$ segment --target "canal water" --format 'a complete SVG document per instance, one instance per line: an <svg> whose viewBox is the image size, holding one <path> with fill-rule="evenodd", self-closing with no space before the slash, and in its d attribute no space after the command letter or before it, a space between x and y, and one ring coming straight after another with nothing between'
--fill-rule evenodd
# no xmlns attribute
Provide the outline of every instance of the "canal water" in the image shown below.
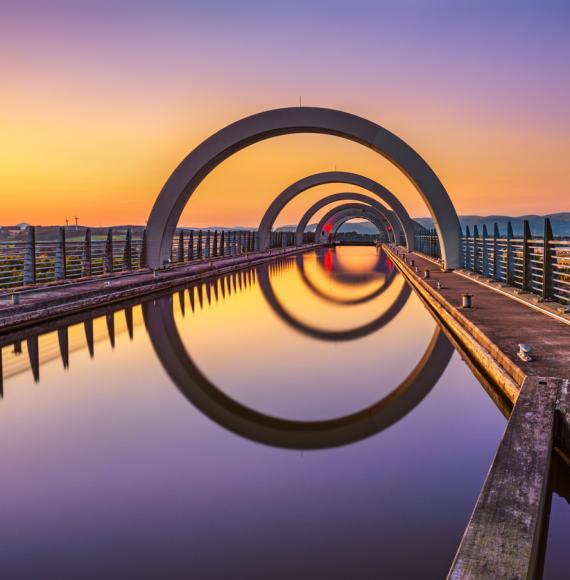
<svg viewBox="0 0 570 580"><path fill-rule="evenodd" d="M445 578L506 424L503 413L437 327L435 321L386 256L372 247L342 247L307 254L195 285L136 304L82 316L56 328L27 332L3 349L3 399L0 403L0 565L3 578L301 579ZM546 570L550 578L562 578L567 502L555 495Z"/></svg>

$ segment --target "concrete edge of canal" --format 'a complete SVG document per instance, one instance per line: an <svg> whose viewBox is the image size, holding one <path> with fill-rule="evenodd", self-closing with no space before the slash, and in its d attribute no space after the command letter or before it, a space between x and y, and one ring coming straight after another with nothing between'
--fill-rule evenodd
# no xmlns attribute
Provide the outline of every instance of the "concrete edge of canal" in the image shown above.
<svg viewBox="0 0 570 580"><path fill-rule="evenodd" d="M462 276L449 272L438 271L439 266L417 254L408 252L404 249L384 246L386 253L436 317L448 330L464 352L468 354L513 405L505 431L450 569L448 579L510 578L527 579L540 577L542 550L548 504L548 490L552 453L555 449L568 464L570 455L570 377L539 376L515 361L512 353L495 342L466 316L459 305L461 291L456 281ZM495 315L497 327L504 323L504 317ZM452 286L452 292L441 293L444 285ZM540 314L551 324L559 324L545 314ZM506 301L512 300L508 294L502 293ZM468 286L462 293L470 294ZM529 307L519 303L520 309Z"/></svg>

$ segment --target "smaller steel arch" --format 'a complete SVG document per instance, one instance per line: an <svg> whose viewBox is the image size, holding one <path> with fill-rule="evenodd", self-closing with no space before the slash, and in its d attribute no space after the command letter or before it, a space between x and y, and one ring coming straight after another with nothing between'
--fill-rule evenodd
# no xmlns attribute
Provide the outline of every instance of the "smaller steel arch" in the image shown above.
<svg viewBox="0 0 570 580"><path fill-rule="evenodd" d="M321 219L315 232L315 242L320 243L324 243L328 241L330 235L335 227L339 227L346 221L353 218L366 218L377 226L382 234L379 224L380 223L378 211L371 207L356 203L350 203L335 207L328 211ZM325 225L330 223L331 229L329 233L324 232Z"/></svg>
<svg viewBox="0 0 570 580"><path fill-rule="evenodd" d="M263 250L267 249L269 245L269 239L272 228L277 217L286 204L304 191L317 186L333 183L340 183L353 185L367 190L389 205L399 221L406 240L406 247L411 252L414 248L414 224L406 209L393 193L377 182L362 175L343 171L332 171L314 174L299 180L288 187L274 199L266 211L258 227L257 242L258 249Z"/></svg>
<svg viewBox="0 0 570 580"><path fill-rule="evenodd" d="M362 193L350 192L341 192L343 193L332 194L321 199L311 206L305 213L300 220L295 233L295 245L298 246L302 245L304 232L310 220L317 211L328 205L337 201L358 201L373 207L377 209L383 216L390 227L391 231L393 240L388 240L399 243L401 234L403 234L399 221L394 213L388 209L376 199Z"/></svg>

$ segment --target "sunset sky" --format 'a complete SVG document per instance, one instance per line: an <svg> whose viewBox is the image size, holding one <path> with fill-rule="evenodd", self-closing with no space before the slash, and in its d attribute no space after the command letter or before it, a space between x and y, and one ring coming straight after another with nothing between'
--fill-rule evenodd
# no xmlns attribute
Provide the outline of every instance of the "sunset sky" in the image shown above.
<svg viewBox="0 0 570 580"><path fill-rule="evenodd" d="M350 1L190 0L90 0L0 1L0 167L1 225L22 222L53 224L78 215L81 224L145 223L156 196L176 164L207 136L234 120L267 109L303 104L341 109L369 118L401 136L425 158L443 182L460 214L519 214L570 211L570 33L570 3L566 1L354 0ZM372 151L342 139L311 134L276 138L250 147L226 161L205 180L187 206L181 224L197 226L257 225L267 204L290 183L313 172L336 169L363 173L393 189L414 217L429 214L423 202L406 178ZM277 225L292 223L324 192L347 191L347 186L331 185L304 193L281 214Z"/></svg>

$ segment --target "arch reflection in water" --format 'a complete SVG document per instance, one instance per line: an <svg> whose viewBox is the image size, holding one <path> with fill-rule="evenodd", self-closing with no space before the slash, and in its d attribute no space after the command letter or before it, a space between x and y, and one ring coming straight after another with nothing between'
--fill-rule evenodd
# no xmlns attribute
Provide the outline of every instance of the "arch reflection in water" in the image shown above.
<svg viewBox="0 0 570 580"><path fill-rule="evenodd" d="M165 370L184 396L205 415L221 426L245 438L270 446L295 449L319 449L346 445L371 436L394 424L417 406L438 381L448 364L453 352L452 346L441 330L437 327L422 358L409 374L394 390L377 402L357 412L331 419L311 421L302 421L282 418L260 412L230 397L208 379L191 357L185 348L175 322L172 300L168 296L143 305L143 316L152 345ZM377 320L356 330L343 331L346 337L364 336L380 328L398 312L409 298L410 288L405 284L390 309ZM257 277L264 295L273 296L268 268L262 267L257 270ZM311 336L330 340L331 332L312 328ZM277 307L274 312L282 318L284 309ZM273 307L277 302L270 298L269 304ZM285 321L290 322L286 314Z"/></svg>
<svg viewBox="0 0 570 580"><path fill-rule="evenodd" d="M346 284L355 284L380 279L380 285L371 292L363 296L355 298L343 298L331 295L323 291L311 280L306 271L304 258L301 254L296 257L296 263L298 271L305 285L310 289L313 294L326 301L341 305L352 305L363 304L372 300L388 289L396 277L397 271L383 252L378 252L378 259L374 267L367 272L356 273L346 270L339 261L336 248L318 248L316 252L317 262L322 269L333 278ZM385 276L378 276L379 272L384 272Z"/></svg>

